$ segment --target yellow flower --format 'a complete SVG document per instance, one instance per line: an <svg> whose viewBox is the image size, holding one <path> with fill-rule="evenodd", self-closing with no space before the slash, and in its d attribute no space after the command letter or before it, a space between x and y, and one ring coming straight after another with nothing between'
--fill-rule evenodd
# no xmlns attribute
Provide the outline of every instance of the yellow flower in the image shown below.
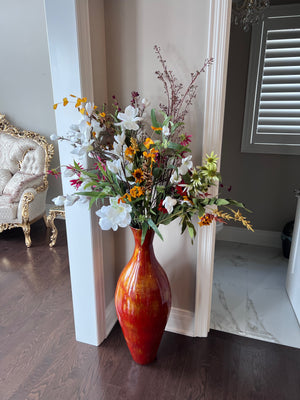
<svg viewBox="0 0 300 400"><path fill-rule="evenodd" d="M144 143L144 146L148 149L149 149L151 144L154 144L153 140L151 138L147 138Z"/></svg>
<svg viewBox="0 0 300 400"><path fill-rule="evenodd" d="M88 121L85 122L90 126L91 126L91 123Z"/></svg>
<svg viewBox="0 0 300 400"><path fill-rule="evenodd" d="M142 169L140 168L136 169L135 169L132 175L133 175L137 183L141 183L144 179L144 175Z"/></svg>
<svg viewBox="0 0 300 400"><path fill-rule="evenodd" d="M138 144L135 138L131 137L130 140L131 146L136 153L139 149Z"/></svg>
<svg viewBox="0 0 300 400"><path fill-rule="evenodd" d="M143 156L146 158L150 158L151 160L151 165L155 160L156 156L158 152L159 151L153 148L149 151L149 153L145 151L143 152Z"/></svg>
<svg viewBox="0 0 300 400"><path fill-rule="evenodd" d="M123 202L121 203L125 203L126 198L129 202L132 200L132 199L130 194L126 193L124 195L118 199L118 203Z"/></svg>
<svg viewBox="0 0 300 400"><path fill-rule="evenodd" d="M83 115L85 113L85 109L83 106L80 110L80 113Z"/></svg>
<svg viewBox="0 0 300 400"><path fill-rule="evenodd" d="M56 110L58 105L58 103L57 103L53 105L53 109Z"/></svg>
<svg viewBox="0 0 300 400"><path fill-rule="evenodd" d="M76 104L75 103L75 108L77 108L81 105L82 101L80 98L78 98Z"/></svg>
<svg viewBox="0 0 300 400"><path fill-rule="evenodd" d="M67 97L63 98L63 106L66 106L69 102L67 98L65 98Z"/></svg>
<svg viewBox="0 0 300 400"><path fill-rule="evenodd" d="M101 112L100 115L100 117L105 118L106 115L105 112Z"/></svg>
<svg viewBox="0 0 300 400"><path fill-rule="evenodd" d="M70 97L76 98L76 96L72 94L70 94Z"/></svg>
<svg viewBox="0 0 300 400"><path fill-rule="evenodd" d="M139 197L143 195L145 190L143 187L138 186L134 186L131 190L130 188L130 193L131 197L135 198Z"/></svg>
<svg viewBox="0 0 300 400"><path fill-rule="evenodd" d="M127 161L132 162L135 154L135 151L132 146L130 146L126 148L125 153L125 158Z"/></svg>

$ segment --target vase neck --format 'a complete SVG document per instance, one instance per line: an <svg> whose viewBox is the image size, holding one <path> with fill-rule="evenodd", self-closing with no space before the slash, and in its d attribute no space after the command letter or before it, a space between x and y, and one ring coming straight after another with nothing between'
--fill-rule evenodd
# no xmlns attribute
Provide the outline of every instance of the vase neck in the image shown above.
<svg viewBox="0 0 300 400"><path fill-rule="evenodd" d="M152 249L153 247L154 232L152 229L148 229L143 244L141 244L142 236L142 230L140 229L136 229L131 227L131 230L133 234L135 242L135 247L141 249L141 250L146 249Z"/></svg>

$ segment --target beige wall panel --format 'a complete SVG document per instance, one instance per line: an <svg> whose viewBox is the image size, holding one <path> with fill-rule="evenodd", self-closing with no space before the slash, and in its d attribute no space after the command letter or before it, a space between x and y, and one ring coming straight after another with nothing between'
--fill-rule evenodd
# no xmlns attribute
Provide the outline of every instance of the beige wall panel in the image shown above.
<svg viewBox="0 0 300 400"><path fill-rule="evenodd" d="M43 0L14 0L14 1L1 1L1 14L0 35L1 39L0 50L1 55L0 72L0 112L6 115L13 124L21 128L36 131L47 138L56 131L54 115L51 79L48 50ZM60 181L53 177L49 177L48 204L61 190ZM56 153L51 165L53 168L59 164L56 145Z"/></svg>
<svg viewBox="0 0 300 400"><path fill-rule="evenodd" d="M155 72L160 66L152 49L155 44L160 46L164 57L167 61L168 65L183 83L188 83L190 72L201 68L206 57L207 45L209 2L204 0L188 0L184 2L171 0L105 0L105 9L107 62L108 86L108 100L115 94L119 99L121 104L125 106L129 104L131 90L137 90L142 96L151 100L151 107L158 108L158 104L165 101L162 84L155 78ZM196 245L192 246L187 236L181 237L178 222L172 224L161 229L165 240L163 244L158 237L155 241L155 249L157 257L169 276L173 294L173 307L194 311L195 285ZM193 153L195 162L199 163L201 159L202 132L204 101L205 77L204 73L199 81L199 93L186 121L186 127L188 132L193 134ZM130 231L119 230L116 234L116 261L119 273L132 254L133 244Z"/></svg>

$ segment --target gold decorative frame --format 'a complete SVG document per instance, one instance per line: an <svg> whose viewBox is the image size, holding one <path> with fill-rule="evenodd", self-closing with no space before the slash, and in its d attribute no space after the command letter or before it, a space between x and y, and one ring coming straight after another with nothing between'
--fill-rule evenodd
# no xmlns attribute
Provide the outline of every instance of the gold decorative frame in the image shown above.
<svg viewBox="0 0 300 400"><path fill-rule="evenodd" d="M49 246L50 247L52 248L56 243L58 232L58 231L54 223L54 220L59 216L64 219L65 217L65 211L63 206L55 206L50 209L49 214L47 218L47 224L50 229L51 227L51 234Z"/></svg>
<svg viewBox="0 0 300 400"><path fill-rule="evenodd" d="M32 140L42 147L45 153L45 159L43 175L43 184L36 188L35 189L38 193L47 190L48 184L47 172L49 168L50 162L54 154L54 149L53 145L48 143L44 137L37 133L30 131L25 130L21 130L12 125L5 117L5 115L0 114L0 132L16 137L21 138L27 138ZM22 204L22 223L4 223L0 224L0 233L7 229L21 227L23 230L25 238L25 243L27 247L31 247L30 229L30 225L38 220L38 219L43 218L47 226L48 226L46 214L41 215L33 220L29 220L29 203L34 200L34 194L29 191L23 195ZM26 157L24 153L23 158Z"/></svg>

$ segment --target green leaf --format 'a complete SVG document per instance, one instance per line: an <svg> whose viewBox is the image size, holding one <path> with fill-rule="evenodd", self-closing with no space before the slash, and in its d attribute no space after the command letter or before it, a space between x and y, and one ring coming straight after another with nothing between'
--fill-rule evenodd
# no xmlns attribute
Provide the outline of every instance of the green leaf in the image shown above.
<svg viewBox="0 0 300 400"><path fill-rule="evenodd" d="M153 168L152 175L153 173L154 178L158 179L162 174L163 171L162 168L156 167L157 168Z"/></svg>
<svg viewBox="0 0 300 400"><path fill-rule="evenodd" d="M196 231L193 225L192 224L188 224L187 229L188 227L188 231L192 241L194 240L196 233Z"/></svg>
<svg viewBox="0 0 300 400"><path fill-rule="evenodd" d="M184 124L183 122L179 122L175 124L172 124L171 129L171 133L174 133L177 128L182 125L184 125Z"/></svg>
<svg viewBox="0 0 300 400"><path fill-rule="evenodd" d="M162 241L163 239L163 238L155 223L154 223L152 219L148 219L147 222L150 227L155 231L160 238Z"/></svg>
<svg viewBox="0 0 300 400"><path fill-rule="evenodd" d="M188 147L180 145L180 144L173 142L168 142L168 148L173 150L179 153L185 152L189 152L191 151Z"/></svg>
<svg viewBox="0 0 300 400"><path fill-rule="evenodd" d="M228 199L228 203L226 204L230 204L236 206L236 207L245 208L245 205L243 203L230 199Z"/></svg>
<svg viewBox="0 0 300 400"><path fill-rule="evenodd" d="M147 231L148 231L148 225L145 221L142 225L142 231L141 244L143 245Z"/></svg>
<svg viewBox="0 0 300 400"><path fill-rule="evenodd" d="M162 127L161 126L158 122L156 118L155 109L151 109L151 118L152 126L156 128Z"/></svg>
<svg viewBox="0 0 300 400"><path fill-rule="evenodd" d="M218 199L217 200L215 204L218 206L227 205L229 204L229 201L225 199L220 198Z"/></svg>

